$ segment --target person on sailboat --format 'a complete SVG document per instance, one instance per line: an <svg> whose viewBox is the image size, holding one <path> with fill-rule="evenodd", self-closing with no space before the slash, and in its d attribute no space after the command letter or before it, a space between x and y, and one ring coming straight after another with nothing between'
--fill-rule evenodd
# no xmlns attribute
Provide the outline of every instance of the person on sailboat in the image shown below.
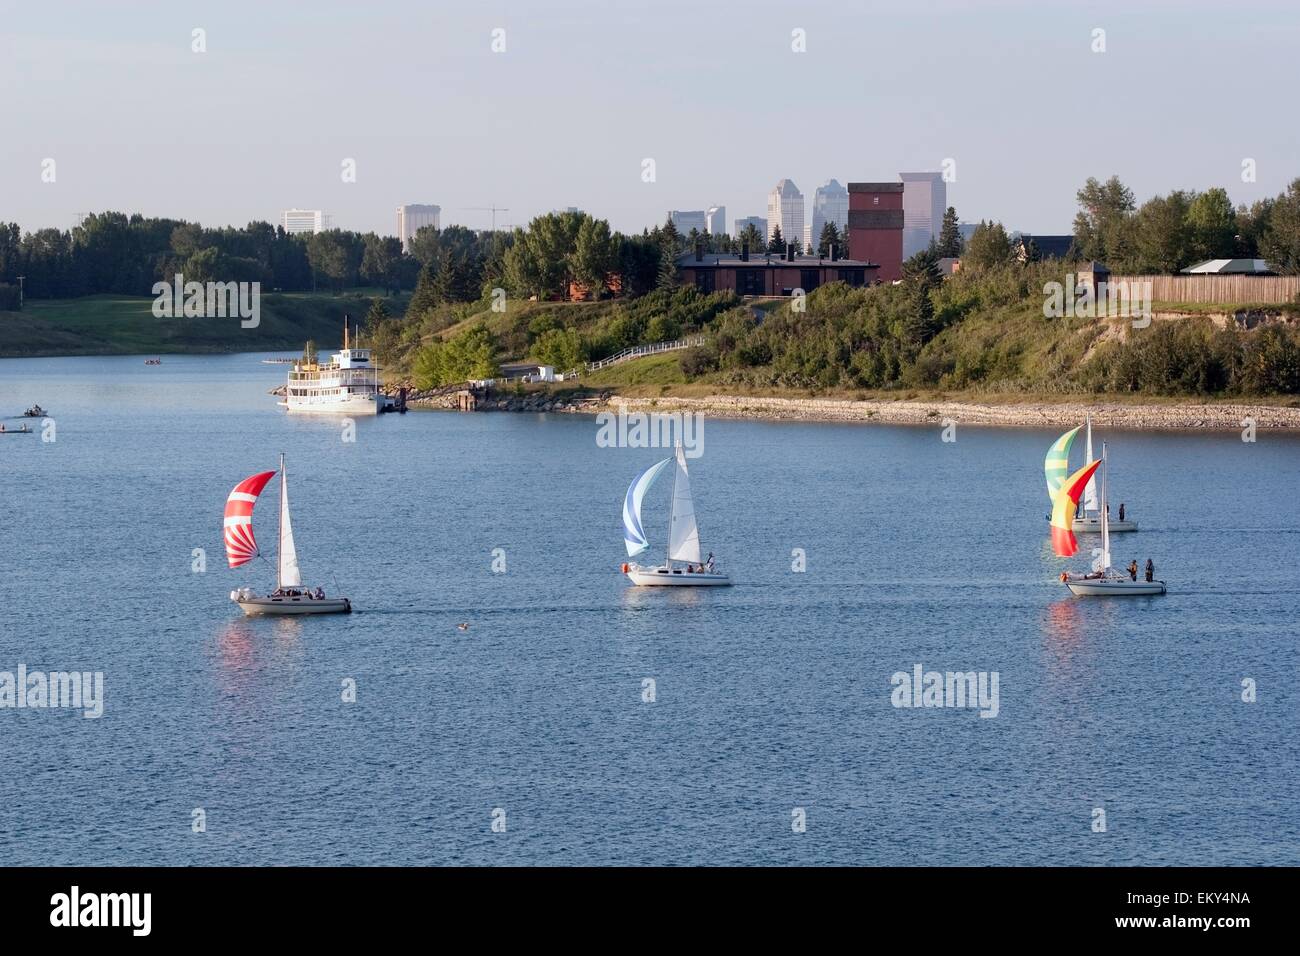
<svg viewBox="0 0 1300 956"><path fill-rule="evenodd" d="M712 552L709 552L705 565L706 570L711 574L714 570L714 557Z"/></svg>
<svg viewBox="0 0 1300 956"><path fill-rule="evenodd" d="M1118 517L1120 522L1123 522L1125 519L1125 505L1122 501L1119 507Z"/></svg>
<svg viewBox="0 0 1300 956"><path fill-rule="evenodd" d="M1152 561L1149 557L1145 566L1145 580L1148 582L1153 582L1154 566Z"/></svg>
<svg viewBox="0 0 1300 956"><path fill-rule="evenodd" d="M1137 576L1138 566L1135 558L1133 559L1128 567L1128 570L1133 581L1137 581Z"/></svg>

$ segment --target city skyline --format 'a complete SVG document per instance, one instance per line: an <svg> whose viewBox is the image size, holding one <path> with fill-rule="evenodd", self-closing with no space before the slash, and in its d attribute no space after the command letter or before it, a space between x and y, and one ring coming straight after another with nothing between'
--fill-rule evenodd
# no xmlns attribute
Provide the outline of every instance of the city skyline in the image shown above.
<svg viewBox="0 0 1300 956"><path fill-rule="evenodd" d="M71 227L80 212L112 210L222 225L268 220L290 203L329 210L338 228L389 233L395 206L432 194L442 202L445 222L488 229L492 216L465 207L506 206L516 226L557 206L578 205L630 234L661 220L663 210L713 201L740 216L762 215L761 198L780 175L805 183L885 180L901 169L935 169L954 159L950 199L964 221L991 219L1037 234L1067 232L1077 209L1075 194L1088 177L1119 176L1141 201L1167 189L1225 187L1235 205L1274 196L1293 178L1298 135L1262 97L1243 97L1223 84L1165 101L1159 137L1141 113L1114 108L1143 87L1163 88L1172 72L1199 57L1211 62L1224 43L1250 43L1257 89L1286 89L1291 84L1290 41L1300 29L1300 11L1277 3L1264 32L1249 18L1231 18L1213 33L1175 22L1161 9L1001 2L975 12L951 0L891 12L754 3L744 18L727 9L672 3L621 11L573 0L544 13L514 2L489 12L395 3L378 11L324 1L312 13L236 2L200 15L150 1L137 19L89 6L62 17L49 5L8 10L0 76L15 95L0 108L11 134L0 148L4 215L29 229ZM740 164L699 145L716 137L716 116L672 106L760 61L774 63L789 75L760 98L729 97L730 123L763 137L764 160ZM1098 135L1089 138L1052 84L1029 84L1009 102L1005 78L986 65L1014 56L1021 69L1084 77L1097 110ZM628 121L581 139L553 128L560 92L573 115L624 115ZM295 101L293 121L239 107L288 82L314 93ZM160 131L157 88L184 102L191 122L178 149ZM425 89L473 89L426 124ZM398 34L422 46L421 60L368 55ZM872 61L845 73L864 37L874 37ZM1196 131L1209 114L1220 130L1209 149ZM1093 53L1091 31L1106 29L1107 50ZM806 31L806 53L791 50L795 29ZM505 29L505 51L493 53L493 29ZM58 164L55 182L41 181L46 159ZM678 14L690 10L693 30L683 38ZM1256 181L1242 182L1242 162L1255 162ZM342 181L341 165L355 160L355 181ZM194 29L203 29L205 52L192 51ZM1056 149L1065 138L1087 149Z"/></svg>
<svg viewBox="0 0 1300 956"><path fill-rule="evenodd" d="M944 215L947 208L946 185L939 171L920 171L916 172L899 172L899 178L904 184L903 204L904 216L903 255L905 259L927 248L931 242L938 240Z"/></svg>

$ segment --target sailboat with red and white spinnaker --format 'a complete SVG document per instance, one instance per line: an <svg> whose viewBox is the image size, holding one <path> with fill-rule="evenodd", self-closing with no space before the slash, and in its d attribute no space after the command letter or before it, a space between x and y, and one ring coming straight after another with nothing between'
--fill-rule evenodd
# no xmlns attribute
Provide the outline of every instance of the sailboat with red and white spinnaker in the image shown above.
<svg viewBox="0 0 1300 956"><path fill-rule="evenodd" d="M280 469L253 475L238 483L228 496L224 520L224 539L230 568L239 567L261 556L254 535L252 515L258 497L273 477L280 475L280 516L277 555L277 588L267 596L258 596L252 588L237 588L229 596L246 614L293 615L347 613L353 609L347 597L327 598L323 588L303 588L289 512L284 456L281 454Z"/></svg>

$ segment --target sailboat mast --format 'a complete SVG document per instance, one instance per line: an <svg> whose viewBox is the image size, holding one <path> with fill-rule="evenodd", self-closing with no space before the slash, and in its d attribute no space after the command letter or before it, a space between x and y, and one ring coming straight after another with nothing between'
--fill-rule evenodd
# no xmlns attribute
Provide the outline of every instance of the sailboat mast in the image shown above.
<svg viewBox="0 0 1300 956"><path fill-rule="evenodd" d="M282 589L283 549L283 519L285 511L286 492L284 456L281 452L280 459L281 497L281 506L279 510L277 552L277 590Z"/></svg>
<svg viewBox="0 0 1300 956"><path fill-rule="evenodd" d="M674 478L672 496L670 500L669 517L670 523L666 546L666 566L671 570L672 564L671 554L672 548L674 511L676 500L679 475L680 470L674 461Z"/></svg>
<svg viewBox="0 0 1300 956"><path fill-rule="evenodd" d="M1108 512L1107 481L1107 446L1103 441L1101 473L1102 471L1100 504L1101 512L1103 557L1103 573L1111 567Z"/></svg>

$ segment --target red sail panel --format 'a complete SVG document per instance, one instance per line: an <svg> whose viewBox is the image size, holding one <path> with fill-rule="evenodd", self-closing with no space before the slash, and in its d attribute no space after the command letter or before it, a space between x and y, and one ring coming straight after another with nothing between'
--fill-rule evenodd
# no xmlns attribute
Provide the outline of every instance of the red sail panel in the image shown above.
<svg viewBox="0 0 1300 956"><path fill-rule="evenodd" d="M275 470L252 475L237 484L228 497L225 509L224 524L224 539L230 568L234 568L251 561L258 551L252 525L252 513L256 500L268 482L276 475Z"/></svg>
<svg viewBox="0 0 1300 956"><path fill-rule="evenodd" d="M1100 460L1096 460L1082 467L1064 481L1060 489L1056 493L1051 521L1051 536L1054 552L1060 557L1070 557L1078 551L1077 541L1072 529L1073 515L1079 499L1089 479L1100 465Z"/></svg>

